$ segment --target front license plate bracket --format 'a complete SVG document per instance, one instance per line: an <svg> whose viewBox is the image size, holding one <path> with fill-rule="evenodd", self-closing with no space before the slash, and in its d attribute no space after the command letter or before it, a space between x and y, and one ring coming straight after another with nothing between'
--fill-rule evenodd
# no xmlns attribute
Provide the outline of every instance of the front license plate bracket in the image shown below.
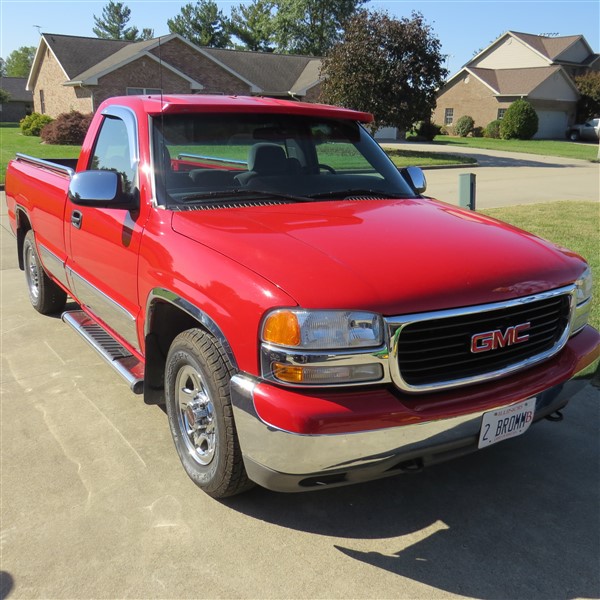
<svg viewBox="0 0 600 600"><path fill-rule="evenodd" d="M494 444L523 434L529 427L533 421L536 405L536 398L533 397L519 403L486 412L482 418L482 422L478 444L479 449L487 447Z"/></svg>

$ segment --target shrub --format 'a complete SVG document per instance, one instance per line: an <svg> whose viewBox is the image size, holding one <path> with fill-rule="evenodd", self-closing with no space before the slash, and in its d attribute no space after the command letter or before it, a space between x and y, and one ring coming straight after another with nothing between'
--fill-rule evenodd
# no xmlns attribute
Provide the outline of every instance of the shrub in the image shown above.
<svg viewBox="0 0 600 600"><path fill-rule="evenodd" d="M80 145L83 143L84 139L92 118L93 114L85 114L75 111L61 114L53 121L42 130L41 135L43 141L49 144Z"/></svg>
<svg viewBox="0 0 600 600"><path fill-rule="evenodd" d="M499 139L500 137L500 128L501 120L498 119L491 122L485 127L484 132L484 137L488 138Z"/></svg>
<svg viewBox="0 0 600 600"><path fill-rule="evenodd" d="M409 132L405 136L408 141L431 141L440 133L441 127L429 121L420 121L415 123Z"/></svg>
<svg viewBox="0 0 600 600"><path fill-rule="evenodd" d="M483 128L478 126L473 128L471 133L472 137L476 138L480 138L483 137Z"/></svg>
<svg viewBox="0 0 600 600"><path fill-rule="evenodd" d="M20 120L20 128L23 135L30 136L39 136L42 129L54 120L49 116L34 112Z"/></svg>
<svg viewBox="0 0 600 600"><path fill-rule="evenodd" d="M532 105L525 100L519 99L510 105L503 117L500 126L500 136L504 139L518 139L525 140L530 139L534 136L538 129L538 117Z"/></svg>
<svg viewBox="0 0 600 600"><path fill-rule="evenodd" d="M473 130L474 126L474 122L473 118L467 115L459 117L454 127L454 133L461 137L467 137L469 133Z"/></svg>

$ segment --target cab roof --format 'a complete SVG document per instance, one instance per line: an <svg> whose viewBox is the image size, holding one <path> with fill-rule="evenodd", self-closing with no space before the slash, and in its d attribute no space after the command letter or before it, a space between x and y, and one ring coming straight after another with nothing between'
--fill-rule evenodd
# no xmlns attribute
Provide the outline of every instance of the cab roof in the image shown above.
<svg viewBox="0 0 600 600"><path fill-rule="evenodd" d="M169 114L198 112L203 113L264 113L301 115L352 120L370 124L373 120L373 114L328 105L300 102L263 97L212 95L169 95L130 96L112 97L100 105L99 110L103 110L107 106L122 105L149 114Z"/></svg>

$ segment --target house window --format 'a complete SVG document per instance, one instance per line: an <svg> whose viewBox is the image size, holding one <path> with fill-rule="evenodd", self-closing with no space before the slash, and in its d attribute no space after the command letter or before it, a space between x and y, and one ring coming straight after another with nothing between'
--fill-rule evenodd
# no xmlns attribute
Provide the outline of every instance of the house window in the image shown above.
<svg viewBox="0 0 600 600"><path fill-rule="evenodd" d="M452 125L453 121L453 108L446 108L445 110L444 123L446 125Z"/></svg>
<svg viewBox="0 0 600 600"><path fill-rule="evenodd" d="M40 88L39 92L40 106L40 110L41 114L45 114L45 105L44 90Z"/></svg>
<svg viewBox="0 0 600 600"><path fill-rule="evenodd" d="M499 108L497 112L497 119L499 120L503 119L507 109L505 108Z"/></svg>
<svg viewBox="0 0 600 600"><path fill-rule="evenodd" d="M156 88L149 88L127 87L126 91L127 95L162 95L162 89Z"/></svg>

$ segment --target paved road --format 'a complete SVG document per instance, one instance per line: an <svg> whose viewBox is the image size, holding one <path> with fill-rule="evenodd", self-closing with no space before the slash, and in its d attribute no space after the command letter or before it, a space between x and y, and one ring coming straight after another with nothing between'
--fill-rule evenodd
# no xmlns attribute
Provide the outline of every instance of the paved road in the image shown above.
<svg viewBox="0 0 600 600"><path fill-rule="evenodd" d="M17 268L13 239L2 225L0 231L1 301L1 401L0 408L1 560L0 597L23 598L507 598L520 599L600 597L599 439L600 393L589 385L571 384L572 399L562 423L541 422L523 436L474 455L416 474L352 487L309 494L286 495L260 490L220 503L201 493L184 474L170 439L166 416L160 408L145 406L98 357L57 318L39 316L28 304L23 275Z"/></svg>
<svg viewBox="0 0 600 600"><path fill-rule="evenodd" d="M517 204L524 204L566 200L600 201L600 164L579 160L467 148L454 148L428 144L399 143L384 143L383 147L406 149L417 151L432 151L455 155L466 155L477 159L479 166L456 169L434 169L426 171L428 185L427 194L431 196L458 205L458 182L459 174L473 172L476 176L477 208L489 208Z"/></svg>

